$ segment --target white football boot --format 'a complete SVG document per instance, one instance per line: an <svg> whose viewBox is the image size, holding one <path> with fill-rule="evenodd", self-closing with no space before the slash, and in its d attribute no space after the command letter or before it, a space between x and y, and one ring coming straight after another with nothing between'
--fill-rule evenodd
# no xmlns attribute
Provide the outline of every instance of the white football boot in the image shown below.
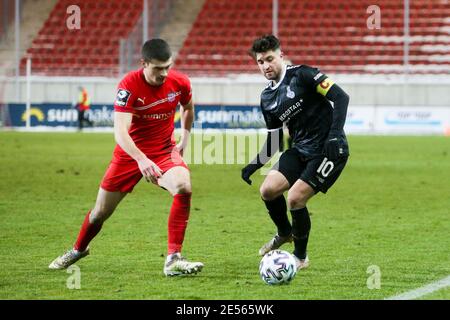
<svg viewBox="0 0 450 320"><path fill-rule="evenodd" d="M300 259L293 254L294 257L296 262L297 270L298 272L301 269L305 269L309 267L310 263L308 256L307 254L305 258L306 259Z"/></svg>
<svg viewBox="0 0 450 320"><path fill-rule="evenodd" d="M263 256L270 251L275 250L282 246L284 244L288 242L292 242L294 240L293 239L292 235L290 235L283 237L276 234L272 239L261 247L259 251L259 256Z"/></svg>
<svg viewBox="0 0 450 320"><path fill-rule="evenodd" d="M57 257L49 266L49 269L54 269L56 270L69 268L68 267L73 264L80 259L88 255L89 253L89 248L86 248L86 250L82 252L80 252L74 249L69 250L61 256Z"/></svg>
<svg viewBox="0 0 450 320"><path fill-rule="evenodd" d="M201 271L204 265L200 262L190 262L183 258L180 253L175 253L168 256L165 263L163 271L166 276L176 276L190 274L195 274Z"/></svg>

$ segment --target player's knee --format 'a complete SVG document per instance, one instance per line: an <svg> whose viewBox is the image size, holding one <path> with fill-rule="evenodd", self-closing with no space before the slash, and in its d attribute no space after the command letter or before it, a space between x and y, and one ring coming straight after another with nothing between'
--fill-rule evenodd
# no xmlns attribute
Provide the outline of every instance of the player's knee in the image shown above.
<svg viewBox="0 0 450 320"><path fill-rule="evenodd" d="M99 212L92 210L89 218L89 222L96 225L101 224L103 223L105 219L104 218Z"/></svg>
<svg viewBox="0 0 450 320"><path fill-rule="evenodd" d="M277 197L277 193L275 189L269 185L265 184L264 184L260 187L260 191L261 197L262 199L268 201L275 199Z"/></svg>
<svg viewBox="0 0 450 320"><path fill-rule="evenodd" d="M111 215L113 210L112 210L106 206L100 206L96 205L96 206L91 212L89 219L90 223L95 224L101 224Z"/></svg>
<svg viewBox="0 0 450 320"><path fill-rule="evenodd" d="M306 206L307 198L301 193L292 193L290 192L288 193L287 202L289 209L298 209L302 208Z"/></svg>
<svg viewBox="0 0 450 320"><path fill-rule="evenodd" d="M176 184L174 190L175 188L174 192L175 194L186 193L191 193L192 191L191 185L190 182L186 182L184 181Z"/></svg>

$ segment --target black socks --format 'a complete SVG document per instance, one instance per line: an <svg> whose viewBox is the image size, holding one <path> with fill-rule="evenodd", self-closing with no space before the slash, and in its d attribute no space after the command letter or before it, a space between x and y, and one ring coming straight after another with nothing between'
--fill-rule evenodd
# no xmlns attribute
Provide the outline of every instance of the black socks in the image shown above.
<svg viewBox="0 0 450 320"><path fill-rule="evenodd" d="M306 207L299 209L290 210L292 217L292 227L289 221L287 214L287 207L285 199L283 195L282 195L277 198L269 201L263 200L269 212L270 217L277 227L279 236L285 237L292 233L295 246L294 254L300 259L305 259L307 254L307 247L310 229L311 229L311 222L308 210Z"/></svg>
<svg viewBox="0 0 450 320"><path fill-rule="evenodd" d="M269 201L263 200L269 212L271 218L277 227L278 231L278 235L283 237L287 236L291 234L292 228L287 215L287 207L285 199L283 195L282 195L277 198Z"/></svg>
<svg viewBox="0 0 450 320"><path fill-rule="evenodd" d="M294 240L295 247L294 254L300 259L305 259L307 254L306 250L308 241L309 234L311 227L311 222L310 218L309 213L306 207L300 209L295 209L291 210L292 220L292 232Z"/></svg>

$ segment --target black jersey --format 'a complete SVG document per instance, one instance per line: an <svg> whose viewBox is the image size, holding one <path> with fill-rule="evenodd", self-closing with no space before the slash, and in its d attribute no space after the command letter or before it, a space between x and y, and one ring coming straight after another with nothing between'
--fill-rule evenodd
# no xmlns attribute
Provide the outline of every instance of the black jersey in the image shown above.
<svg viewBox="0 0 450 320"><path fill-rule="evenodd" d="M288 126L289 133L293 140L292 145L303 155L307 158L313 158L322 155L325 140L328 136L333 119L333 108L331 104L325 96L326 92L319 93L317 89L318 84L325 89L328 84L331 88L332 84L326 82L327 76L319 71L319 69L310 67L305 65L297 65L293 66L286 66L280 80L276 85L272 85L272 82L264 89L261 95L261 103L260 105L268 130L282 128L284 122ZM339 143L344 155L348 155L348 145L344 131L342 130L338 134Z"/></svg>

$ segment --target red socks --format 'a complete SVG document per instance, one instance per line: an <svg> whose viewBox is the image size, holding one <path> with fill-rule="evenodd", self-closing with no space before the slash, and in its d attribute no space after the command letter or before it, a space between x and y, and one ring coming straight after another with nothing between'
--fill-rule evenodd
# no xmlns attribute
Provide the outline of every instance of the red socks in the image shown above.
<svg viewBox="0 0 450 320"><path fill-rule="evenodd" d="M177 194L173 197L173 201L168 220L168 254L171 254L175 252L180 252L181 250L189 217L190 209L191 193L186 193L184 194Z"/></svg>
<svg viewBox="0 0 450 320"><path fill-rule="evenodd" d="M101 229L102 228L102 224L92 224L89 222L89 218L91 211L91 209L86 216L83 223L76 242L74 246L74 249L81 252L86 250L87 247L90 242L98 233Z"/></svg>

